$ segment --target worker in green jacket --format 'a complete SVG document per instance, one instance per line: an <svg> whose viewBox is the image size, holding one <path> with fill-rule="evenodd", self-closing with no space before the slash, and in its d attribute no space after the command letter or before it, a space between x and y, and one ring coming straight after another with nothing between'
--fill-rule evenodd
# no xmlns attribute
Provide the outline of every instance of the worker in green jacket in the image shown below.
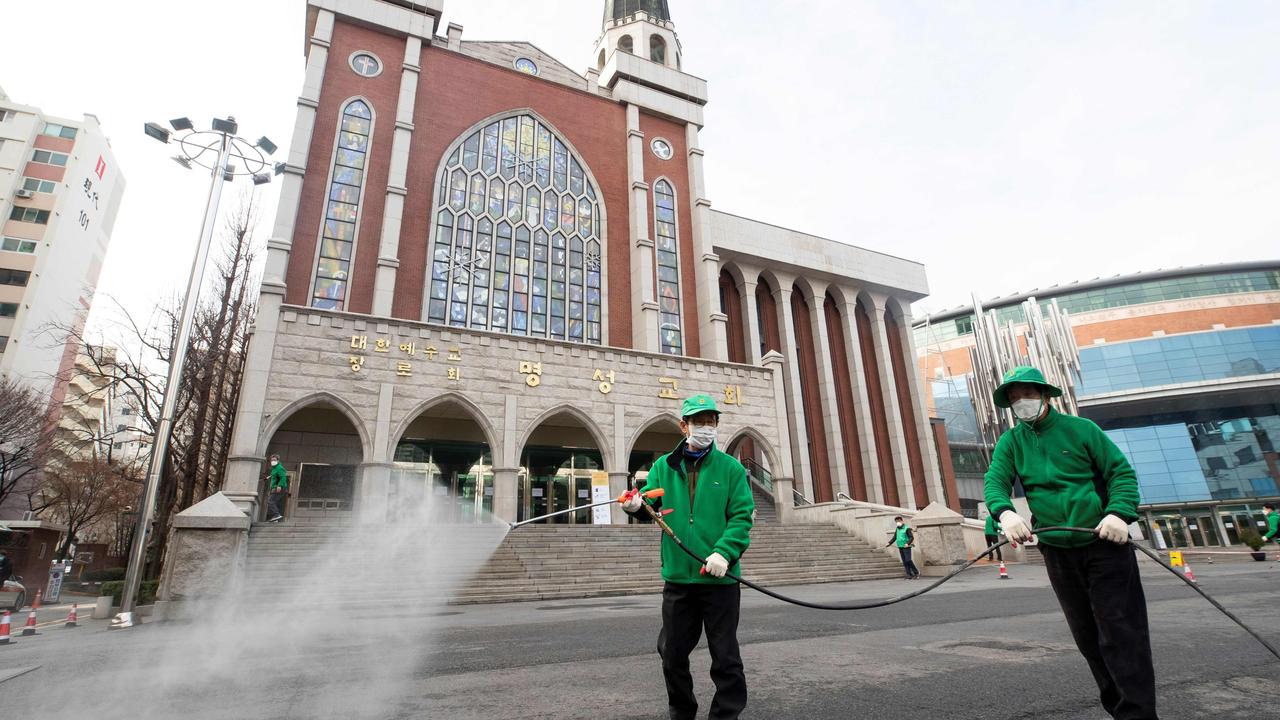
<svg viewBox="0 0 1280 720"><path fill-rule="evenodd" d="M270 458L269 489L268 502L268 522L278 522L283 520L282 510L288 495L289 481L284 467L280 464L278 455L272 454Z"/></svg>
<svg viewBox="0 0 1280 720"><path fill-rule="evenodd" d="M1095 533L1043 532L1037 534L1047 573L1078 648L1086 660L1099 687L1102 707L1117 720L1157 719L1154 675L1145 600L1135 554L1129 543L1128 525L1137 520L1138 486L1134 470L1113 441L1092 421L1059 412L1048 401L1063 394L1034 367L1022 366L1009 371L992 395L997 407L1010 408L1019 423L998 439L985 480L985 501L1008 538L1016 543L1033 540L1034 528L1056 526L1091 528ZM1021 480L1032 516L1030 523L1017 513L1009 498L1015 477Z"/></svg>
<svg viewBox="0 0 1280 720"><path fill-rule="evenodd" d="M711 659L710 674L716 688L708 717L715 720L737 719L747 703L746 680L737 637L740 608L740 585L724 575L731 570L740 574L739 561L749 545L749 533L753 524L754 502L744 466L715 445L720 413L712 396L699 393L682 402L680 428L685 437L673 451L657 459L649 472L645 490L664 489L664 495L653 505L659 505L667 523L690 550L707 559L704 564L692 559L664 534L661 546L662 575L664 582L661 629L656 647L662 662L671 719L694 719L698 708L688 659L705 628ZM630 514L640 511L643 498L637 493L621 507Z"/></svg>
<svg viewBox="0 0 1280 720"><path fill-rule="evenodd" d="M1280 542L1277 538L1280 536L1280 514L1273 503L1267 503L1263 506L1269 530L1263 536L1263 542L1276 541Z"/></svg>

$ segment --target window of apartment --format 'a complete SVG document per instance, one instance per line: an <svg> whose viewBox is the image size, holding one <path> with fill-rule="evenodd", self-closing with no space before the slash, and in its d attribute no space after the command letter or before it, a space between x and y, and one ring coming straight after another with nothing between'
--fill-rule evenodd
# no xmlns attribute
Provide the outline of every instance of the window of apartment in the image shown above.
<svg viewBox="0 0 1280 720"><path fill-rule="evenodd" d="M11 318L15 317L18 309L18 303L0 303L0 318Z"/></svg>
<svg viewBox="0 0 1280 720"><path fill-rule="evenodd" d="M0 285L23 286L27 286L31 272L4 268L0 268Z"/></svg>
<svg viewBox="0 0 1280 720"><path fill-rule="evenodd" d="M67 165L69 157L66 153L62 153L44 150L34 150L32 157L33 162L53 165L63 167Z"/></svg>
<svg viewBox="0 0 1280 720"><path fill-rule="evenodd" d="M11 212L10 219L23 222L29 222L41 224L47 224L50 216L50 211L46 210L40 210L33 208L14 207Z"/></svg>
<svg viewBox="0 0 1280 720"><path fill-rule="evenodd" d="M0 353L3 353L7 348L7 344L9 340L9 336L0 336Z"/></svg>
<svg viewBox="0 0 1280 720"><path fill-rule="evenodd" d="M5 251L32 254L36 252L37 242L18 238L4 237L0 245L0 249Z"/></svg>
<svg viewBox="0 0 1280 720"><path fill-rule="evenodd" d="M57 182L30 177L25 177L23 183L23 188L30 191L35 192L47 193L51 194L56 190Z"/></svg>
<svg viewBox="0 0 1280 720"><path fill-rule="evenodd" d="M15 113L12 111L0 109L0 122L4 122L11 118L15 116ZM4 141L0 141L1 144Z"/></svg>
<svg viewBox="0 0 1280 720"><path fill-rule="evenodd" d="M77 129L73 127L70 127L54 123L45 123L44 127L41 134L49 136L65 138L66 139L73 139L76 137Z"/></svg>

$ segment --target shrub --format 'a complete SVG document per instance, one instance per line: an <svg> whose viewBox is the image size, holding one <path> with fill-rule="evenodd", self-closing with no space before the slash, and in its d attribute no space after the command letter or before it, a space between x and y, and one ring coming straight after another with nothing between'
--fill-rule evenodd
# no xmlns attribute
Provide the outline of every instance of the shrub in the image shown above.
<svg viewBox="0 0 1280 720"><path fill-rule="evenodd" d="M1242 527L1239 532L1239 537L1241 542L1249 547L1254 551L1258 551L1264 546L1264 541L1256 529L1249 527Z"/></svg>
<svg viewBox="0 0 1280 720"><path fill-rule="evenodd" d="M80 580L86 582L109 581L116 581L123 580L126 573L126 569L117 567L91 571L84 573Z"/></svg>
<svg viewBox="0 0 1280 720"><path fill-rule="evenodd" d="M145 581L141 583L135 605L145 605L152 604L155 600L158 589L159 581ZM121 605L124 581L111 581L102 583L101 596L111 595L113 599L113 605Z"/></svg>

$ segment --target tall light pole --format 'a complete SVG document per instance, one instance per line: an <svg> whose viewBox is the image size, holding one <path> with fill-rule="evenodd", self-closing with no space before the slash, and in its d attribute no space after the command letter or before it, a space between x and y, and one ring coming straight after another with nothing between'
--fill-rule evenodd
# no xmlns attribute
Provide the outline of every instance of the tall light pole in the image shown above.
<svg viewBox="0 0 1280 720"><path fill-rule="evenodd" d="M156 426L142 502L130 551L120 610L109 626L113 629L133 627L133 612L151 533L157 492L164 468L185 359L200 290L216 224L219 203L223 185L238 176L251 176L255 185L269 183L272 175L269 157L277 147L265 136L254 142L237 137L238 125L233 117L212 119L210 130L197 130L187 117L169 121L173 131L185 134L179 136L157 123L145 123L144 130L147 135L166 144L175 139L181 152L172 158L186 169L198 166L211 170L211 181L199 239L189 276L172 350L159 420ZM274 175L282 172L283 162L274 166ZM244 166L237 166L232 160L239 160Z"/></svg>

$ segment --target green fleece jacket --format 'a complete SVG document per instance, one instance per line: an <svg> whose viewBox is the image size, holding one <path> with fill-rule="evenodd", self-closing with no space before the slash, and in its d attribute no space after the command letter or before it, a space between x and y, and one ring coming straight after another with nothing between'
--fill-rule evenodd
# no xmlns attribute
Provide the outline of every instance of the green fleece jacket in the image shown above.
<svg viewBox="0 0 1280 720"><path fill-rule="evenodd" d="M1280 533L1280 511L1273 511L1267 514L1268 531L1263 537L1264 541L1275 540Z"/></svg>
<svg viewBox="0 0 1280 720"><path fill-rule="evenodd" d="M1000 527L995 515L990 513L985 520L984 535L993 536L1000 534Z"/></svg>
<svg viewBox="0 0 1280 720"><path fill-rule="evenodd" d="M1048 416L1034 423L1022 422L1002 435L996 445L990 467L985 476L985 499L991 514L997 518L1006 510L1014 510L1010 497L1014 477L1020 478L1031 510L1033 527L1066 526L1094 528L1106 514L1113 514L1128 522L1136 521L1139 492L1135 473L1122 452L1098 426L1090 420L1060 413L1050 407ZM1039 533L1040 542L1057 547L1082 547L1095 541L1096 537L1079 533Z"/></svg>
<svg viewBox="0 0 1280 720"><path fill-rule="evenodd" d="M287 490L289 485L287 474L282 464L278 463L271 467L270 476L270 488L273 489L279 488Z"/></svg>
<svg viewBox="0 0 1280 720"><path fill-rule="evenodd" d="M754 500L744 467L734 458L713 446L705 456L695 461L685 456L683 440L674 451L659 458L652 466L645 487L646 491L661 488L666 492L655 504L668 513L663 518L689 549L703 558L716 551L729 562L731 572L740 573L738 561L748 548L750 531L753 524ZM671 583L732 585L734 580L699 574L702 566L684 552L664 533L661 546L662 578ZM696 482L690 484L689 477L696 468Z"/></svg>

